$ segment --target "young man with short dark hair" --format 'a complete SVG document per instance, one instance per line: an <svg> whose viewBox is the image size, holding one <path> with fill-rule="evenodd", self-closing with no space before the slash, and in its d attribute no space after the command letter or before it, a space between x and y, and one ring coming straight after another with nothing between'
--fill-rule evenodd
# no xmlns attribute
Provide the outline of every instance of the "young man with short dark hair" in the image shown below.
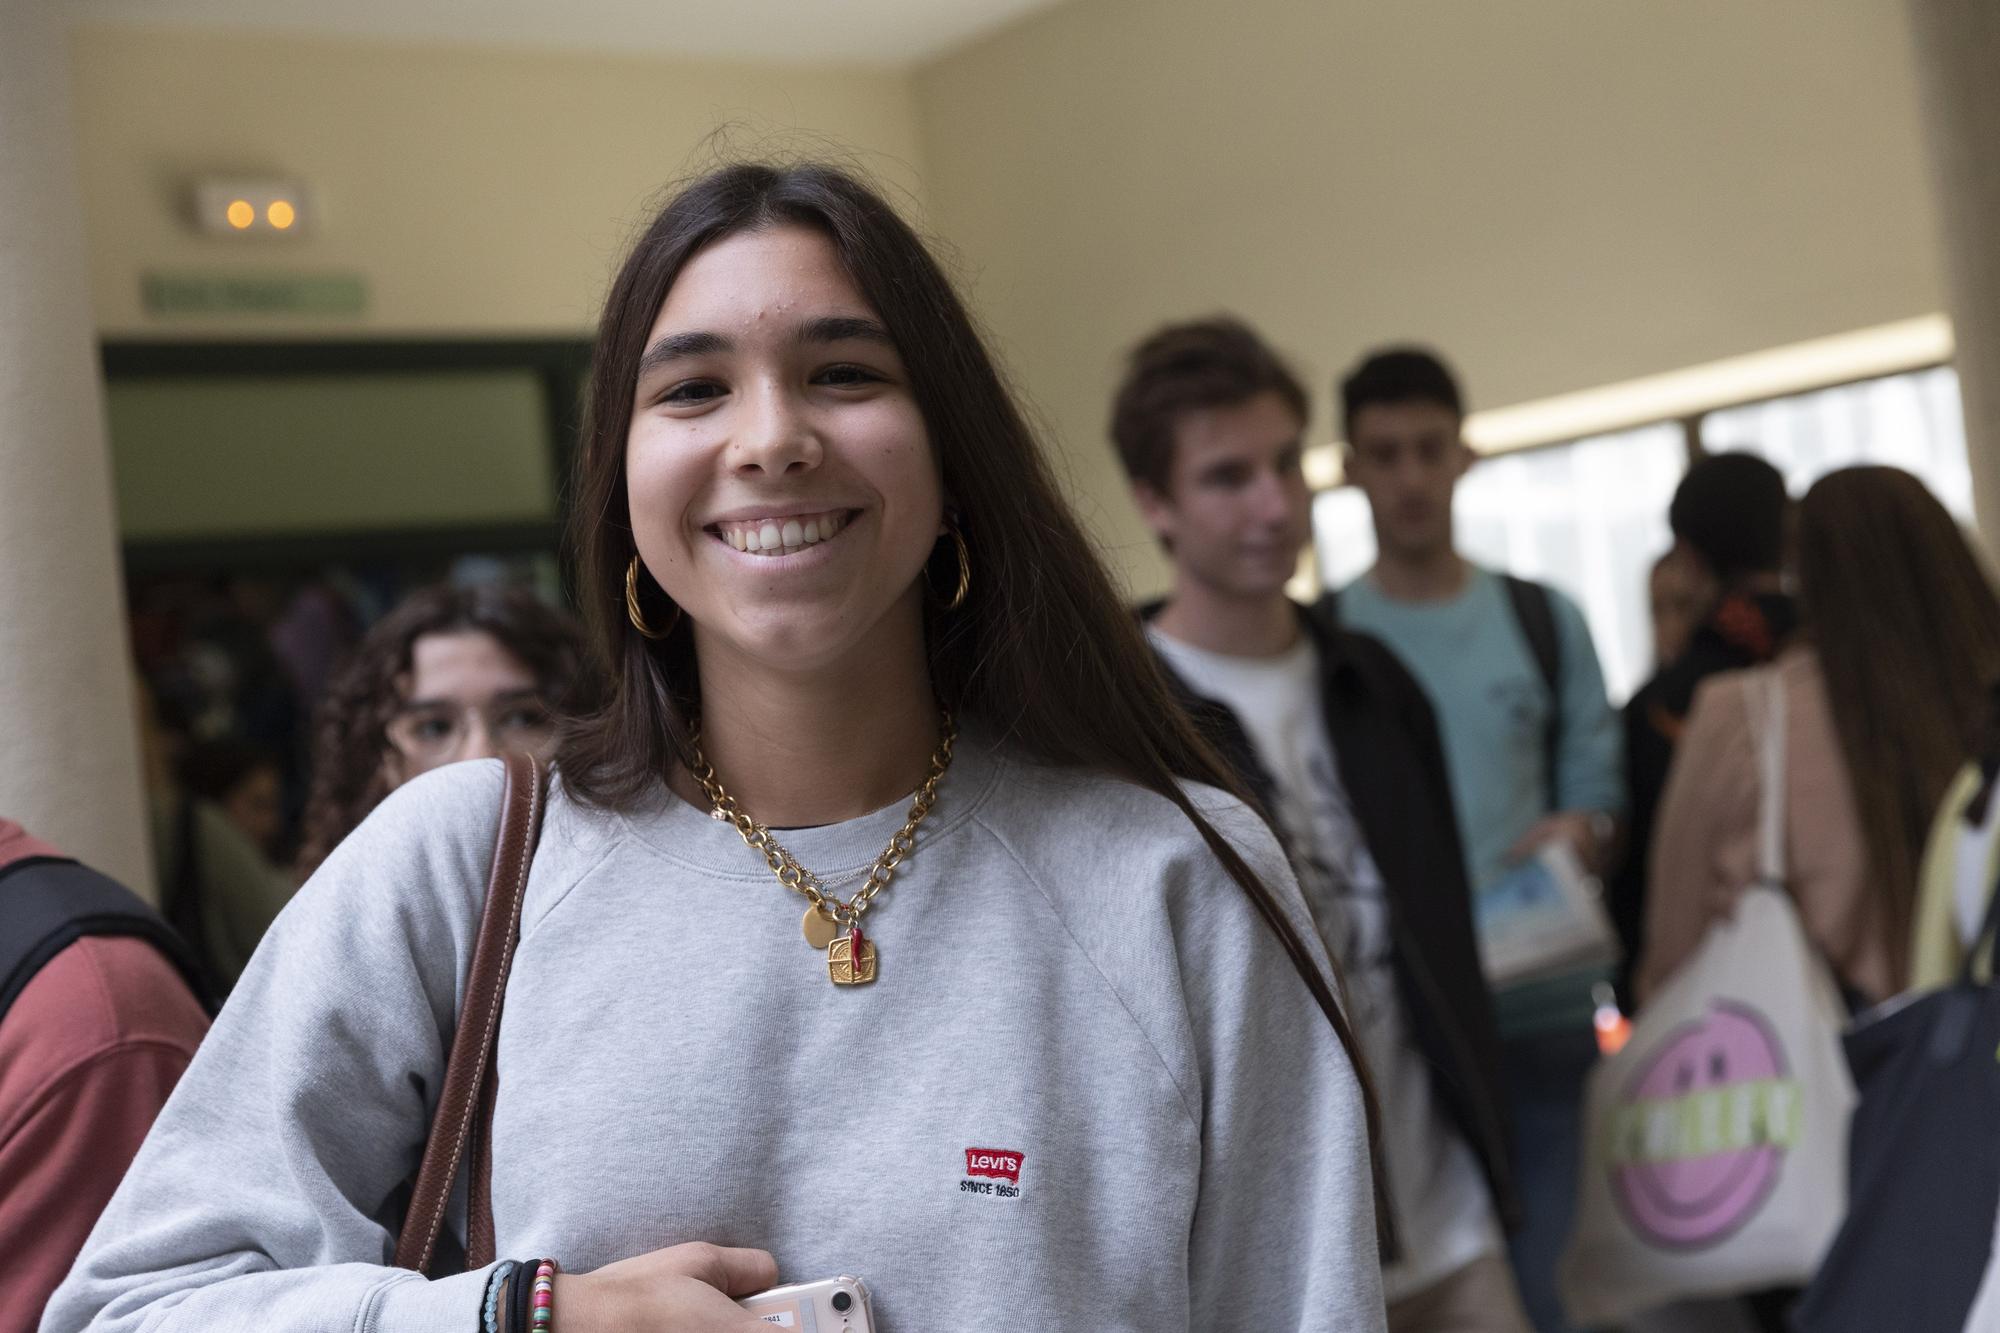
<svg viewBox="0 0 2000 1333"><path fill-rule="evenodd" d="M1675 542L1669 558L1683 560L1717 595L1703 608L1687 644L1632 696L1622 711L1630 830L1621 866L1608 886L1608 901L1625 950L1626 974L1642 952L1649 846L1671 759L1699 685L1713 675L1769 663L1789 642L1798 628L1798 611L1781 578L1790 502L1783 476L1768 462L1747 452L1709 454L1692 465L1676 489L1667 517ZM1629 996L1628 976L1621 974L1621 992Z"/></svg>
<svg viewBox="0 0 2000 1333"><path fill-rule="evenodd" d="M1134 350L1115 407L1111 431L1143 515L1174 561L1174 587L1164 604L1148 610L1148 635L1187 707L1261 800L1289 850L1327 948L1343 967L1359 1040L1375 1076L1382 1110L1384 1164L1399 1250L1384 1263L1391 1333L1452 1329L1526 1332L1506 1263L1500 1218L1515 1211L1498 1067L1498 1036L1479 970L1467 885L1435 723L1418 685L1382 646L1298 607L1284 592L1310 534L1310 495L1300 467L1309 406L1299 381L1250 329L1233 319L1213 319L1161 329Z"/></svg>
<svg viewBox="0 0 2000 1333"><path fill-rule="evenodd" d="M1347 475L1368 499L1378 545L1377 562L1365 575L1321 604L1345 624L1381 638L1419 680L1437 712L1474 894L1486 894L1548 843L1567 843L1585 870L1603 872L1623 804L1618 728L1584 618L1574 604L1551 588L1478 567L1458 553L1453 528L1453 492L1476 457L1463 440L1464 401L1456 379L1437 355L1403 346L1369 355L1341 384ZM1512 1244L1515 1272L1530 1316L1543 1331L1565 1329L1553 1276L1573 1208L1583 1082L1595 1056L1593 988L1609 978L1609 968L1596 966L1498 988L1495 998L1503 1038L1525 1216Z"/></svg>

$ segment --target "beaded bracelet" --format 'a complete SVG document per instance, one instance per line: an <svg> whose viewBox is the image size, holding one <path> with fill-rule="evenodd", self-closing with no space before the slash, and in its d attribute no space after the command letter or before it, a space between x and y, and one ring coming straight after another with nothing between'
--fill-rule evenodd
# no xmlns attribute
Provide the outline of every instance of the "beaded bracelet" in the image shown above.
<svg viewBox="0 0 2000 1333"><path fill-rule="evenodd" d="M499 1314L501 1293L508 1290L508 1280L519 1265L516 1261L508 1260L499 1264L492 1273L484 1296L482 1328L484 1333L499 1333Z"/></svg>
<svg viewBox="0 0 2000 1333"><path fill-rule="evenodd" d="M533 1302L532 1333L553 1333L553 1281L558 1268L554 1259L542 1259L536 1268L533 1284Z"/></svg>

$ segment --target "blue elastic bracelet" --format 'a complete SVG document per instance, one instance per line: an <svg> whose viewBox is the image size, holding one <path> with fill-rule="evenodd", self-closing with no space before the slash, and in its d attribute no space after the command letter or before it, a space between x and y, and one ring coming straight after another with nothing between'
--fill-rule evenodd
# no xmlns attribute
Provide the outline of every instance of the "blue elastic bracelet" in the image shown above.
<svg viewBox="0 0 2000 1333"><path fill-rule="evenodd" d="M497 1266L489 1279L484 1298L482 1333L498 1333L498 1305L501 1293L505 1287L508 1279L519 1266L518 1261L506 1260Z"/></svg>

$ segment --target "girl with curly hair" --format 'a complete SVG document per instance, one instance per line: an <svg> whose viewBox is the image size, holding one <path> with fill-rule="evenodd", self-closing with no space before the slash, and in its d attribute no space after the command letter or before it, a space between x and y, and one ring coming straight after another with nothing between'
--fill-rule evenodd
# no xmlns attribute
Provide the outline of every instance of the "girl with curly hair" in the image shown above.
<svg viewBox="0 0 2000 1333"><path fill-rule="evenodd" d="M588 706L590 693L580 633L572 619L525 590L495 585L437 585L416 591L375 624L331 682L316 716L311 780L304 816L298 872L304 878L394 789L422 773L449 763L518 751L548 759L554 751L557 718Z"/></svg>

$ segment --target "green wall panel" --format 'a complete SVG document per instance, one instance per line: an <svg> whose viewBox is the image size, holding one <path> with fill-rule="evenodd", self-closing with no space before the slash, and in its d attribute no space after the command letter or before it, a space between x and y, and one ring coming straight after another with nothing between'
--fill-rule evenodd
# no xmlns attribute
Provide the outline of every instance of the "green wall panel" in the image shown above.
<svg viewBox="0 0 2000 1333"><path fill-rule="evenodd" d="M129 540L227 537L542 521L554 517L555 500L544 381L531 371L480 372L119 379L108 385L108 418L122 536Z"/></svg>

